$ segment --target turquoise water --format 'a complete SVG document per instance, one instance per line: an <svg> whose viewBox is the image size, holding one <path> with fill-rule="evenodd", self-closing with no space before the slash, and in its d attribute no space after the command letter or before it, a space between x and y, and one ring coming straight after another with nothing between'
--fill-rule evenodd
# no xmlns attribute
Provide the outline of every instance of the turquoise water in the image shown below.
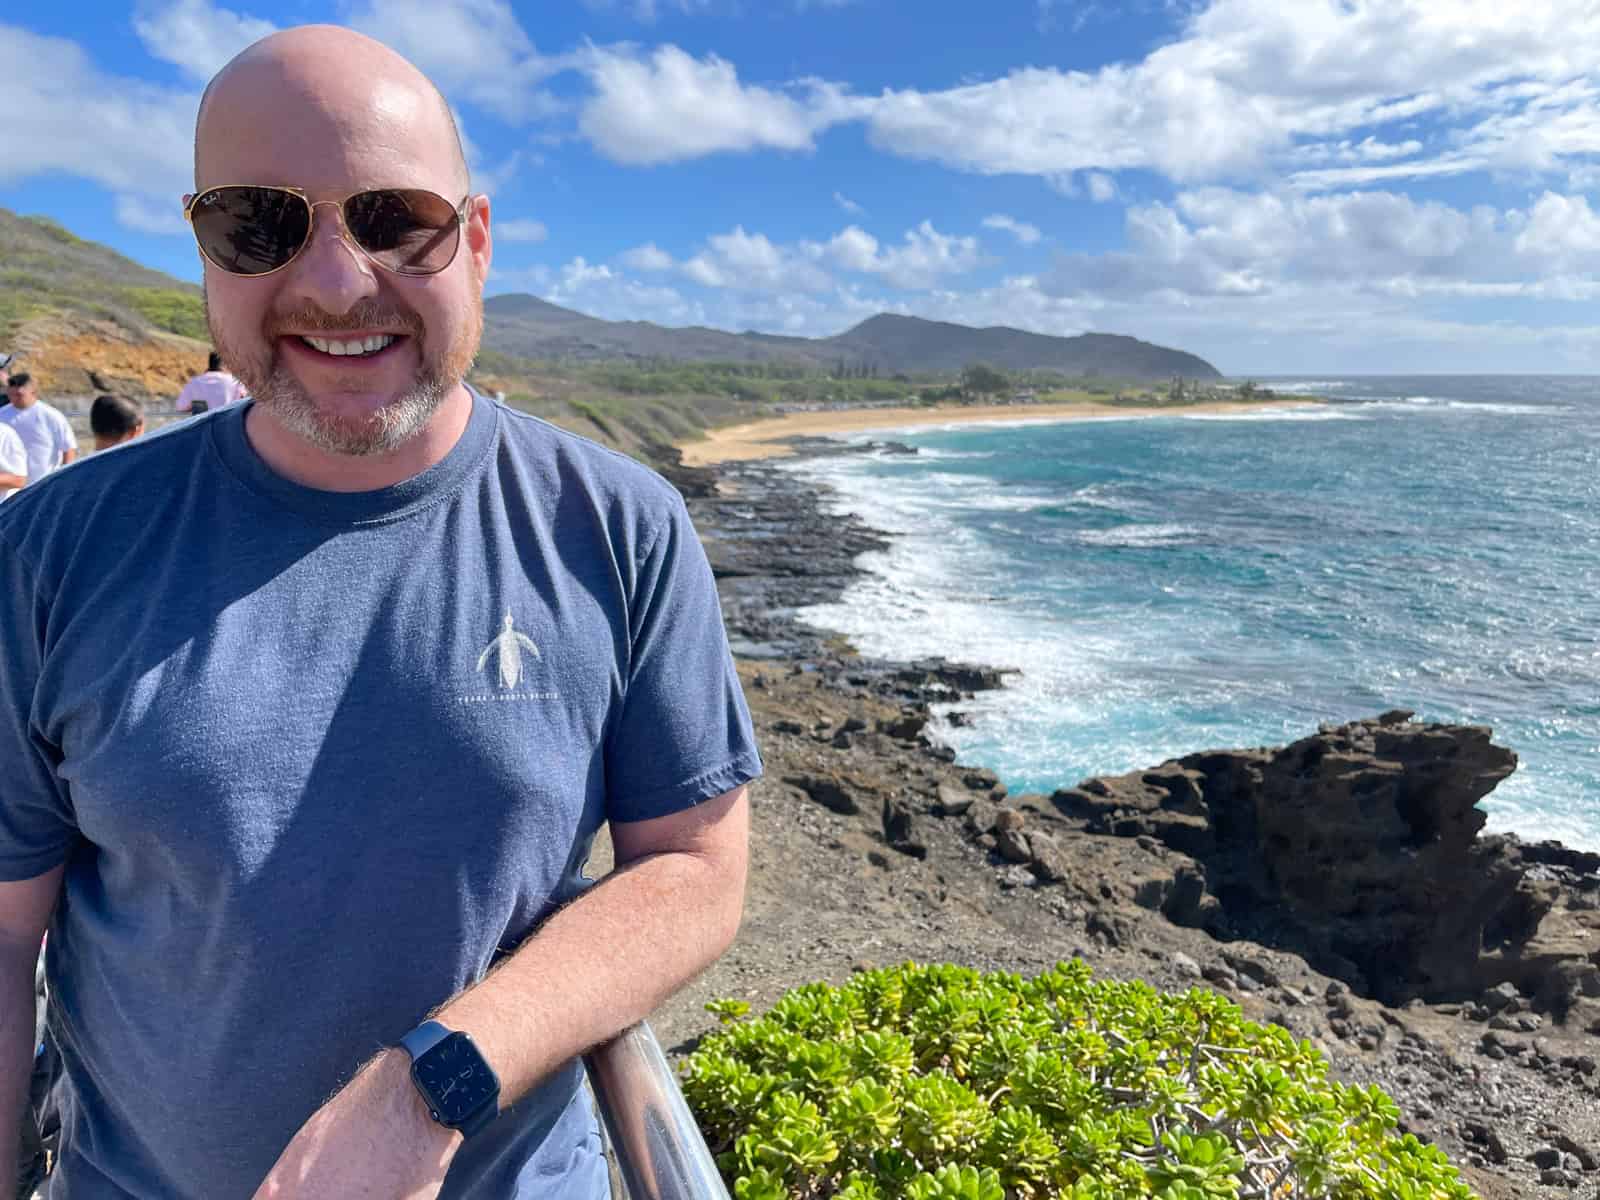
<svg viewBox="0 0 1600 1200"><path fill-rule="evenodd" d="M1198 749L1278 743L1312 732L1318 724L1411 707L1423 718L1487 724L1521 757L1521 768L1483 803L1493 828L1600 850L1600 378L1418 378L1273 381L1275 388L1334 396L1339 403L1317 410L898 431L893 438L919 447L918 456L842 456L797 467L837 488L840 505L893 535L890 550L863 556L870 573L837 603L805 610L805 620L848 634L865 653L900 658L934 654L1021 669L1011 687L958 706L971 724L940 727L963 761L993 767L1013 791L1047 791L1092 774L1127 771Z"/></svg>

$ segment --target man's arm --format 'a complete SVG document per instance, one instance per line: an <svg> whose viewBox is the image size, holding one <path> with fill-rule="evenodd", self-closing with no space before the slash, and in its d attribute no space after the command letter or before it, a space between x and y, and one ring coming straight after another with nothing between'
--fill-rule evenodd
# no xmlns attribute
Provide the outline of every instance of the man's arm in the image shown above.
<svg viewBox="0 0 1600 1200"><path fill-rule="evenodd" d="M24 1117L35 1048L35 969L41 941L57 902L64 868L59 866L30 880L0 883L0 1199L13 1200L17 1176L16 1154L21 1123Z"/></svg>
<svg viewBox="0 0 1600 1200"><path fill-rule="evenodd" d="M0 488L11 489L24 487L27 483L27 475L0 471Z"/></svg>
<svg viewBox="0 0 1600 1200"><path fill-rule="evenodd" d="M447 1028L468 1032L501 1079L503 1108L519 1099L562 1064L634 1025L719 957L734 940L742 914L748 856L748 788L741 787L671 816L612 825L616 871L551 918L483 981L449 1001L435 1015ZM409 1080L409 1058L401 1048L385 1051L303 1126L256 1194L258 1198L349 1194L433 1198L461 1139L457 1133L431 1123ZM359 1184L372 1192L344 1191Z"/></svg>
<svg viewBox="0 0 1600 1200"><path fill-rule="evenodd" d="M69 464L75 460L78 454L78 448L72 447L63 451L61 465L65 465Z"/></svg>

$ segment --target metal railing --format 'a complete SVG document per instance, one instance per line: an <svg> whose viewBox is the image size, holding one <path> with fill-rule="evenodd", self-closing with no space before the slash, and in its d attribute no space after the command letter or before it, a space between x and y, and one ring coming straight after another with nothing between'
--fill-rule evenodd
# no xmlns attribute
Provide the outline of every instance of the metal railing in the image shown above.
<svg viewBox="0 0 1600 1200"><path fill-rule="evenodd" d="M585 1067L629 1200L730 1200L709 1149L660 1046L646 1022L642 1022L584 1056Z"/></svg>

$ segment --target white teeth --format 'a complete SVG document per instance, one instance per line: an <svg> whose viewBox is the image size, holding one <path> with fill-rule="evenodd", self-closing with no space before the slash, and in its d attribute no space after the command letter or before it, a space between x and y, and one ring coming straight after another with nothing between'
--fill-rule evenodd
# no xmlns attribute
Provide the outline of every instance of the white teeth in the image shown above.
<svg viewBox="0 0 1600 1200"><path fill-rule="evenodd" d="M397 339L392 335L374 335L361 340L332 340L302 334L302 340L314 348L326 354L337 356L349 356L373 353L385 348Z"/></svg>

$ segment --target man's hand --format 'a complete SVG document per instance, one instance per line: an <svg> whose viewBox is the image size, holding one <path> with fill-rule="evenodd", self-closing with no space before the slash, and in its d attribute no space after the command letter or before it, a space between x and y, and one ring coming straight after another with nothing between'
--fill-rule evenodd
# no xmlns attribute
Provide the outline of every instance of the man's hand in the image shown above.
<svg viewBox="0 0 1600 1200"><path fill-rule="evenodd" d="M431 1121L411 1080L409 1055L393 1048L372 1061L355 1079L311 1116L287 1146L255 1194L254 1200L326 1200L331 1196L355 1200L435 1200L461 1139L460 1134Z"/></svg>

